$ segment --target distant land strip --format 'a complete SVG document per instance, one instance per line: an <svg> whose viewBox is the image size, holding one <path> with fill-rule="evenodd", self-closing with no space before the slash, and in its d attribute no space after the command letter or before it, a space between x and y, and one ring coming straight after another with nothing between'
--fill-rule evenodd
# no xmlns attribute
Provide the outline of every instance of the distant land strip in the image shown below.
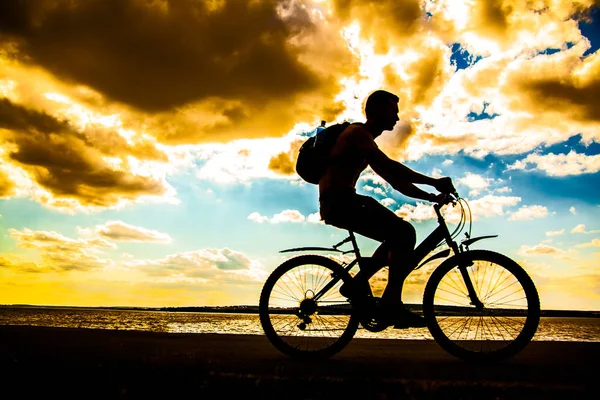
<svg viewBox="0 0 600 400"><path fill-rule="evenodd" d="M193 312L216 313L238 313L259 314L258 306L252 305L216 306L194 306L172 307L139 307L117 306L92 307L86 306L62 306L40 305L16 304L5 304L0 306L0 309L22 309L27 308L50 309L62 309L115 310L144 311L175 312ZM600 318L600 311L574 310L541 310L541 317L561 317L565 318L569 317L584 318ZM421 311L421 305L415 304L406 304L407 308L416 311Z"/></svg>

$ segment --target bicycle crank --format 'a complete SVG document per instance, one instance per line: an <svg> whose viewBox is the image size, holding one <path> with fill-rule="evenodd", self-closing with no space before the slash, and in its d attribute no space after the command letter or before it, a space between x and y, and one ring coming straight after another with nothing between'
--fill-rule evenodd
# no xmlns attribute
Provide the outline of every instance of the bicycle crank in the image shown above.
<svg viewBox="0 0 600 400"><path fill-rule="evenodd" d="M358 303L359 321L364 328L365 329L371 332L380 332L388 328L389 324L385 320L381 314L377 306L380 299L379 297L368 297L363 299Z"/></svg>

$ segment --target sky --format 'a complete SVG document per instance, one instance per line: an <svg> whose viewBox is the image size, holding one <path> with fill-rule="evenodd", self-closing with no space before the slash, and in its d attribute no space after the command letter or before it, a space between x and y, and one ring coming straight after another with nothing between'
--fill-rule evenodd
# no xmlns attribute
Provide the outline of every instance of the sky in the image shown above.
<svg viewBox="0 0 600 400"><path fill-rule="evenodd" d="M298 148L319 122L364 121L363 104L369 93L381 88L399 95L400 122L376 142L391 157L426 175L451 177L473 211L473 235L499 235L472 246L504 253L525 267L538 288L543 309L600 310L600 0L403 0L34 0L0 3L0 304L150 307L255 304L267 275L289 256L278 252L289 247L334 245L346 233L319 221L317 187L303 182L293 171ZM435 227L432 205L400 195L368 168L358 181L357 192L370 195L416 227L419 242ZM404 302L420 302L430 267L413 272L405 285ZM364 255L373 250L377 242L360 238Z"/></svg>

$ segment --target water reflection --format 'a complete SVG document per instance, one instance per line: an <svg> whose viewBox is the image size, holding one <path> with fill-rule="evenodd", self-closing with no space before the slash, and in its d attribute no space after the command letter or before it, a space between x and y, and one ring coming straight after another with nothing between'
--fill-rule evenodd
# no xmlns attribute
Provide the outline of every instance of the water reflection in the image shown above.
<svg viewBox="0 0 600 400"><path fill-rule="evenodd" d="M263 335L258 315L254 314L242 314L179 312L168 312L132 310L71 309L41 308L0 308L0 325L24 325L58 327L146 331L173 333L210 333ZM542 318L534 340L596 342L600 341L600 318ZM354 337L361 338L388 338L426 340L432 338L427 329L412 328L403 330L389 329L379 333L372 333L360 328Z"/></svg>

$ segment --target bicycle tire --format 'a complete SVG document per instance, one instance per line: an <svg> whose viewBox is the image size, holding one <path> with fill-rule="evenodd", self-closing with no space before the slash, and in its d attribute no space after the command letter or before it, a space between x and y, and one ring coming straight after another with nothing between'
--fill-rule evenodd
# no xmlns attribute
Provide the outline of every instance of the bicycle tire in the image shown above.
<svg viewBox="0 0 600 400"><path fill-rule="evenodd" d="M513 356L525 348L535 334L540 320L540 306L538 293L533 282L524 269L513 260L501 254L485 250L472 250L452 257L443 262L432 274L426 285L423 300L423 309L430 333L441 347L452 355L467 361L499 361ZM470 265L467 270L480 299L486 307L482 310L476 309L470 302L463 279L458 269L458 265Z"/></svg>
<svg viewBox="0 0 600 400"><path fill-rule="evenodd" d="M352 339L358 327L358 320L348 299L339 293L339 287L345 282L350 281L351 277L340 264L326 257L318 255L302 255L287 260L275 269L267 279L260 294L259 311L261 325L268 339L279 351L293 358L314 359L330 357L343 349ZM311 303L311 297L330 282L332 275L341 276L340 280L320 299Z"/></svg>

